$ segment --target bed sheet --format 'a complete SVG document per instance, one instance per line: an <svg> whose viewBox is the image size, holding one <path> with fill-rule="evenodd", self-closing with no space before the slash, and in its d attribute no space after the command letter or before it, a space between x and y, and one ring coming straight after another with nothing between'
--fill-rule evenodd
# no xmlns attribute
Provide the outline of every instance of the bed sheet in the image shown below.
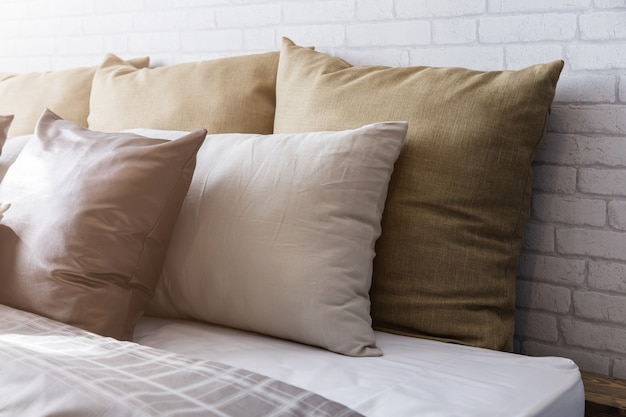
<svg viewBox="0 0 626 417"><path fill-rule="evenodd" d="M525 417L584 417L584 391L579 370L570 359L551 357L533 357L376 332L377 343L384 353L382 357L357 358L344 356L317 348L243 331L196 322L143 317L136 327L134 341L141 344L192 356L221 362L253 371L310 390L347 406L367 416L418 416L422 417L441 416L486 417L490 416Z"/></svg>

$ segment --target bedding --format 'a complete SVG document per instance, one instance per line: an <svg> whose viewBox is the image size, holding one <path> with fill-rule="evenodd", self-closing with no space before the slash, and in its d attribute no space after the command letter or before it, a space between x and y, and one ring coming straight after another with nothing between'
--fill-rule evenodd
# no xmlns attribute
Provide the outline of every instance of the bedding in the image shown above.
<svg viewBox="0 0 626 417"><path fill-rule="evenodd" d="M0 305L0 415L25 417L60 416L100 417L147 416L285 416L356 417L360 415L344 406L313 393L253 372L208 360L197 359L99 336L46 318Z"/></svg>
<svg viewBox="0 0 626 417"><path fill-rule="evenodd" d="M367 292L370 287L375 240L380 234L380 224L388 182L403 144L407 126L405 122L383 122L343 131L264 135L240 134L216 134L207 136L197 156L197 166L177 222L155 294L146 310L147 314L165 317L190 318L258 332L318 346L343 354L357 356L381 355L372 332ZM133 133L158 138L175 138L185 133L180 132L134 129Z"/></svg>
<svg viewBox="0 0 626 417"><path fill-rule="evenodd" d="M584 392L578 368L571 360L553 357L530 357L502 352L380 332L376 332L377 343L384 353L381 357L348 357L317 348L243 331L204 323L148 317L143 317L135 328L134 341L141 344L194 357L214 360L253 371L312 391L370 417L566 417L582 417L584 413Z"/></svg>
<svg viewBox="0 0 626 417"><path fill-rule="evenodd" d="M16 116L9 130L9 136L32 134L37 121L44 110L48 108L57 113L66 120L73 121L86 128L89 111L89 104L92 83L97 67L93 66L43 72L19 73L0 72L0 114L10 114ZM124 62L133 68L146 68L149 64L149 57L141 57L126 61L119 58L120 62Z"/></svg>
<svg viewBox="0 0 626 417"><path fill-rule="evenodd" d="M582 417L585 397L577 366L563 358L533 358L490 349L511 350L515 271L530 195L531 161L542 136L562 62L543 64L517 71L481 72L458 68L354 67L342 60L284 40L282 51L156 68L139 68L110 54L98 68L12 77L18 82L0 85L0 102L12 104L24 133L34 129L33 112L40 114L42 101L21 101L38 82L51 82L52 99L75 95L76 100L52 109L82 119L73 121L49 114L35 134L5 138L12 116L0 117L0 283L0 414L12 415L185 415L297 415ZM123 158L127 149L108 146L121 138L164 149L190 140L195 150L182 159L158 150ZM163 199L177 174L183 187L171 192L177 204L163 206ZM111 181L118 160L126 160L124 174ZM166 218L164 228L133 227ZM154 289L146 317L139 318Z"/></svg>
<svg viewBox="0 0 626 417"><path fill-rule="evenodd" d="M403 120L409 123L404 149L397 161L391 181L382 222L383 232L377 242L370 296L373 325L378 330L509 351L513 348L516 269L525 226L529 214L532 180L532 160L543 136L563 61L556 61L515 71L478 71L462 68L353 66L344 60L297 45L289 39L283 39L276 84L275 132L290 133L318 130L340 130L384 120Z"/></svg>
<svg viewBox="0 0 626 417"><path fill-rule="evenodd" d="M0 303L27 310L107 336L128 339L136 322L153 292L161 270L166 249L195 168L195 156L206 135L206 130L198 130L171 141L153 139L128 133L108 134L87 129L46 110L40 117L35 133L9 168L0 185L0 201L11 204L0 225Z"/></svg>

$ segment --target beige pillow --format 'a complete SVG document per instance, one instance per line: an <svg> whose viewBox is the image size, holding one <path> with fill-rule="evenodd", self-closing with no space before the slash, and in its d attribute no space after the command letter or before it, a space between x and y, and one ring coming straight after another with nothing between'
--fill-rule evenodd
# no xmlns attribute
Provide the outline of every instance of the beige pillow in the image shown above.
<svg viewBox="0 0 626 417"><path fill-rule="evenodd" d="M278 59L278 52L232 57L207 61L186 63L149 69L137 69L110 55L98 69L95 76L90 104L89 127L96 130L113 131L136 128L144 128L178 130L190 130L200 127L208 128L209 133L272 133L275 104L275 82Z"/></svg>
<svg viewBox="0 0 626 417"><path fill-rule="evenodd" d="M390 185L383 221L383 233L377 244L371 297L374 328L400 334L420 336L496 349L512 350L514 323L515 273L529 206L531 187L531 162L543 134L563 62L557 61L516 71L481 72L460 68L405 67L354 67L343 60L300 47L285 38L282 47L277 78L277 101L275 132L297 132L332 129L345 129L382 120L407 120L409 124L405 149L399 158Z"/></svg>
<svg viewBox="0 0 626 417"><path fill-rule="evenodd" d="M197 168L173 235L155 297L147 312L168 317L191 318L253 331L322 347L332 351L354 356L380 356L371 325L368 291L370 286L375 242L380 233L380 222L389 178L406 134L406 122L390 122L371 125L350 131L275 135L270 136L238 134L209 135L198 154Z"/></svg>
<svg viewBox="0 0 626 417"><path fill-rule="evenodd" d="M87 126L87 118L89 111L89 102L93 78L97 67L82 67L62 70L43 72L35 72L19 74L13 73L0 73L0 114L15 114L15 119L9 131L9 136L32 134L37 121L44 109L49 108L56 112L62 117L67 120L73 121L83 126ZM128 61L127 65L140 68L148 66L149 60L148 56Z"/></svg>
<svg viewBox="0 0 626 417"><path fill-rule="evenodd" d="M0 154L1 156L3 146L7 138L9 129L14 118L14 116L12 115L0 115Z"/></svg>
<svg viewBox="0 0 626 417"><path fill-rule="evenodd" d="M26 310L104 335L129 340L136 321L139 317L156 284L170 236L193 173L196 153L207 132L200 130L173 141L151 139L132 134L106 134L87 130L46 110L37 124L35 135L26 145L10 168L0 184L0 201L11 204L0 224L0 303Z"/></svg>

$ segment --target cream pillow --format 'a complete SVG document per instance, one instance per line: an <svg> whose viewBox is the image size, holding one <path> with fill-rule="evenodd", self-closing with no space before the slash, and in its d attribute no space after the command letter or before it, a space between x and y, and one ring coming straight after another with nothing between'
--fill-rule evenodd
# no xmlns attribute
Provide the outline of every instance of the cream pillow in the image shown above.
<svg viewBox="0 0 626 417"><path fill-rule="evenodd" d="M127 133L108 134L91 131L72 122L63 120L47 109L38 122L34 137L30 138L0 184L0 201L11 204L10 210L6 211L0 225L0 303L48 317L107 336L123 339L131 338L133 328L153 290L161 270L164 254L194 170L196 153L207 131L199 130L174 141L157 140Z"/></svg>
<svg viewBox="0 0 626 417"><path fill-rule="evenodd" d="M0 156L4 144L7 138L10 127L15 116L11 115L7 115L5 116L0 116Z"/></svg>
<svg viewBox="0 0 626 417"><path fill-rule="evenodd" d="M174 232L156 294L148 310L150 314L169 317L190 318L266 334L322 347L332 351L355 356L380 356L371 325L368 291L370 286L375 242L381 232L380 223L389 179L403 142L407 126L405 122L389 122L370 125L349 131L269 135L229 134L208 136L199 152L196 171ZM160 135L152 131L135 131L152 136Z"/></svg>
<svg viewBox="0 0 626 417"><path fill-rule="evenodd" d="M7 135L13 136L33 134L36 123L44 109L49 108L56 112L62 117L67 120L73 121L83 126L87 126L87 117L89 113L89 102L93 78L97 67L94 66L44 72L18 73L0 73L0 114L15 114L15 119ZM127 61L119 60L130 66L140 68L148 66L149 58L145 57Z"/></svg>
<svg viewBox="0 0 626 417"><path fill-rule="evenodd" d="M184 63L162 67L138 69L114 56L110 56L104 61L95 74L90 102L89 127L96 130L113 131L136 128L179 130L191 130L200 127L206 128L211 133L272 133L275 105L275 85L278 60L278 51L269 53L230 57L207 61Z"/></svg>

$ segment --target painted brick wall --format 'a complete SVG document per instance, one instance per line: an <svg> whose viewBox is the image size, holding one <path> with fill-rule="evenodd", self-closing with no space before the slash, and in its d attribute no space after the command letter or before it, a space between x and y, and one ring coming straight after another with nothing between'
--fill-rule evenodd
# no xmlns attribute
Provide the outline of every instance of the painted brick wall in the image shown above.
<svg viewBox="0 0 626 417"><path fill-rule="evenodd" d="M544 61L563 58L566 64L558 89L548 134L535 162L535 178L532 211L518 272L517 350L532 355L558 355L571 357L584 369L626 378L626 0L257 0L1 0L0 5L0 71L36 71L97 64L108 51L124 57L151 55L153 63L160 65L277 49L282 35L346 59L355 64L416 65L457 65L478 69L514 69Z"/></svg>

